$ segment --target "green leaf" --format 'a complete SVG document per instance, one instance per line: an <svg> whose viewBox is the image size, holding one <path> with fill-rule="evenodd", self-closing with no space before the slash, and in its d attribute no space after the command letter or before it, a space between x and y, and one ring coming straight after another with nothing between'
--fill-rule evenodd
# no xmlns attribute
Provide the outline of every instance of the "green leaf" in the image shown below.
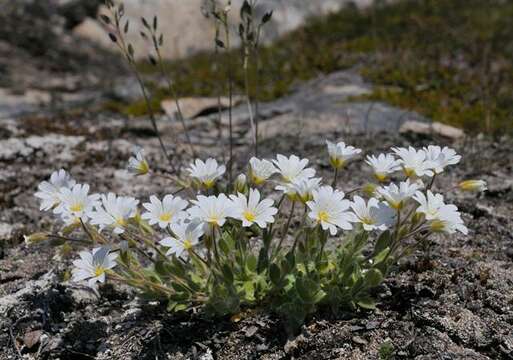
<svg viewBox="0 0 513 360"><path fill-rule="evenodd" d="M378 238L375 245L374 250L374 254L379 254L388 247L390 247L392 239L391 238L390 231L388 230L381 233L381 234Z"/></svg>
<svg viewBox="0 0 513 360"><path fill-rule="evenodd" d="M356 304L360 307L364 309L370 310L374 310L376 307L376 303L374 299L370 296L368 295L364 297L362 297L356 300Z"/></svg>
<svg viewBox="0 0 513 360"><path fill-rule="evenodd" d="M277 265L273 263L270 267L269 274L271 280L274 285L279 286L281 275L280 269Z"/></svg>
<svg viewBox="0 0 513 360"><path fill-rule="evenodd" d="M384 249L375 256L373 258L373 262L375 265L380 263L383 262L389 253L391 248L387 247Z"/></svg>
<svg viewBox="0 0 513 360"><path fill-rule="evenodd" d="M365 282L368 287L374 287L379 285L383 280L383 276L381 272L377 269L372 268L368 270L365 274Z"/></svg>
<svg viewBox="0 0 513 360"><path fill-rule="evenodd" d="M246 260L246 265L247 269L251 272L255 272L257 268L257 259L254 255L250 255Z"/></svg>
<svg viewBox="0 0 513 360"><path fill-rule="evenodd" d="M225 281L231 284L234 280L234 277L232 269L226 264L225 263L222 267L222 271L224 278Z"/></svg>

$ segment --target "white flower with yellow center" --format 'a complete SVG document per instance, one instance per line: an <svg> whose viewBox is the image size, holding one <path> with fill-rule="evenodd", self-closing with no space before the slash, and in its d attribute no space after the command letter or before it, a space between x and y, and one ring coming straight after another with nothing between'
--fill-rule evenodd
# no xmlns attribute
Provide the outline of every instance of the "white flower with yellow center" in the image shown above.
<svg viewBox="0 0 513 360"><path fill-rule="evenodd" d="M89 287L96 288L96 282L104 283L106 278L106 271L112 269L117 265L115 261L117 254L108 252L111 250L107 247L96 247L91 252L87 251L82 251L79 253L80 259L73 261L74 268L72 271L72 281L77 282L81 282L87 280Z"/></svg>
<svg viewBox="0 0 513 360"><path fill-rule="evenodd" d="M263 159L262 160L255 157L250 158L250 166L249 171L251 182L255 185L261 185L266 181L274 174L279 171L278 170L271 161Z"/></svg>
<svg viewBox="0 0 513 360"><path fill-rule="evenodd" d="M94 207L98 204L99 195L97 194L89 195L89 184L75 184L71 189L65 188L61 188L60 193L60 203L54 210L54 214L59 214L66 224L76 223L80 221L87 222L90 216L89 214Z"/></svg>
<svg viewBox="0 0 513 360"><path fill-rule="evenodd" d="M395 222L395 211L383 202L379 202L376 198L372 198L366 203L364 199L359 196L355 196L351 205L351 207L355 213L357 222L360 222L366 231L379 230L383 231L390 227Z"/></svg>
<svg viewBox="0 0 513 360"><path fill-rule="evenodd" d="M429 145L428 147L424 147L423 149L426 154L426 161L431 164L431 171L432 169L436 175L442 173L447 166L457 164L461 160L461 156L457 154L455 150L451 148L445 147L441 148L440 146Z"/></svg>
<svg viewBox="0 0 513 360"><path fill-rule="evenodd" d="M256 189L250 189L248 197L239 193L237 196L233 195L230 196L232 200L234 208L234 218L242 221L242 227L248 227L256 223L261 228L266 228L267 224L274 222L274 215L279 211L273 205L274 201L270 199L265 199L260 201L261 196L259 191Z"/></svg>
<svg viewBox="0 0 513 360"><path fill-rule="evenodd" d="M40 210L45 211L50 210L58 206L61 200L60 196L61 188L72 188L76 183L66 171L62 169L53 172L50 177L49 181L45 181L41 182L38 186L38 191L34 194L37 198L41 199Z"/></svg>
<svg viewBox="0 0 513 360"><path fill-rule="evenodd" d="M443 205L438 211L438 218L431 220L428 224L430 228L433 232L437 232L449 234L452 234L458 231L464 234L468 234L468 228L464 224L460 214L456 206L452 205Z"/></svg>
<svg viewBox="0 0 513 360"><path fill-rule="evenodd" d="M208 225L222 227L226 221L227 217L233 217L235 213L233 203L225 194L221 194L218 196L208 196L199 195L196 200L191 200L194 206L187 210L191 218L196 219Z"/></svg>
<svg viewBox="0 0 513 360"><path fill-rule="evenodd" d="M412 197L421 187L421 185L417 183L410 183L409 179L405 180L407 181L401 182L398 187L395 183L393 183L387 186L383 186L376 189L376 193L384 198L389 205L394 209L399 210L403 208L406 201Z"/></svg>
<svg viewBox="0 0 513 360"><path fill-rule="evenodd" d="M329 230L331 235L336 235L338 228L345 230L351 230L353 225L349 222L355 222L355 215L348 210L350 206L350 201L344 199L344 193L334 189L330 186L324 186L313 192L313 200L308 202L307 205L310 210L308 214L309 218L313 220L315 224L320 225L324 231Z"/></svg>
<svg viewBox="0 0 513 360"><path fill-rule="evenodd" d="M419 203L419 205L415 212L424 214L426 220L432 220L438 218L439 214L439 210L445 205L443 196L440 194L433 194L429 189L427 192L427 196L422 192L419 191L414 194L413 199Z"/></svg>
<svg viewBox="0 0 513 360"><path fill-rule="evenodd" d="M333 168L338 169L343 168L348 161L356 156L361 153L361 149L356 148L352 146L347 146L344 142L334 143L327 140L326 142L328 150L330 160L330 164L331 164Z"/></svg>
<svg viewBox="0 0 513 360"><path fill-rule="evenodd" d="M383 182L388 178L389 174L393 173L401 169L401 165L400 161L395 158L392 154L379 154L377 158L375 155L367 156L365 162L372 167L373 171L375 177L378 181Z"/></svg>
<svg viewBox="0 0 513 360"><path fill-rule="evenodd" d="M283 155L278 154L276 159L272 161L278 169L278 171L281 175L283 181L287 183L297 181L295 180L306 178L310 178L315 176L315 170L311 168L306 168L309 162L309 159L299 159L299 157L292 155L288 158Z"/></svg>
<svg viewBox="0 0 513 360"><path fill-rule="evenodd" d="M285 194L293 201L301 201L303 204L313 199L313 191L319 188L322 178L300 178L288 183L284 183L280 185L276 186L276 190L282 191Z"/></svg>
<svg viewBox="0 0 513 360"><path fill-rule="evenodd" d="M177 221L187 215L183 210L188 206L188 202L180 197L171 195L167 195L161 200L156 197L157 196L151 195L149 203L144 203L143 206L147 211L140 216L147 221L151 225L159 224L158 225L162 230L172 223Z"/></svg>
<svg viewBox="0 0 513 360"><path fill-rule="evenodd" d="M161 245L169 248L166 255L174 254L178 257L182 255L184 251L188 251L198 244L200 239L204 233L204 227L202 223L198 222L188 222L190 223L182 221L170 224L170 228L174 236L166 238L160 241Z"/></svg>
<svg viewBox="0 0 513 360"><path fill-rule="evenodd" d="M107 227L112 228L112 231L116 234L120 234L124 232L129 219L135 217L137 213L137 206L139 201L132 197L117 196L111 192L106 195L101 195L101 205L96 206L96 210L90 213L91 220L91 224L97 225L102 229Z"/></svg>
<svg viewBox="0 0 513 360"><path fill-rule="evenodd" d="M392 148L395 154L400 157L400 163L406 176L411 177L418 176L416 177L428 176L430 177L434 175L433 171L431 170L433 167L433 163L427 159L426 152L423 150L417 150L411 146L407 148Z"/></svg>
<svg viewBox="0 0 513 360"><path fill-rule="evenodd" d="M144 149L139 147L134 147L133 152L133 156L129 158L128 163L128 171L136 175L144 175L148 173L150 169L148 163L145 158Z"/></svg>
<svg viewBox="0 0 513 360"><path fill-rule="evenodd" d="M215 184L218 178L222 176L226 172L226 167L223 165L218 165L217 161L212 158L208 158L205 163L201 159L196 159L194 163L190 165L187 170L192 178L205 188L208 189L212 188Z"/></svg>
<svg viewBox="0 0 513 360"><path fill-rule="evenodd" d="M482 192L487 190L487 183L483 180L465 180L467 181L463 181L458 184L458 188L463 191L476 192Z"/></svg>

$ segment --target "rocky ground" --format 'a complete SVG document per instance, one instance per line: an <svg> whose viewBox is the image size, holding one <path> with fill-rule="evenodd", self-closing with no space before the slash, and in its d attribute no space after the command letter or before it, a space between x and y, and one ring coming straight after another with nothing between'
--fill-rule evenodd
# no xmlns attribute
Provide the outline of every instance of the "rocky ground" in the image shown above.
<svg viewBox="0 0 513 360"><path fill-rule="evenodd" d="M388 359L512 359L513 353L513 143L510 138L493 139L465 137L457 131L434 124L416 114L381 103L357 101L358 96L370 93L372 85L363 82L355 69L324 76L300 86L287 97L260 106L261 157L293 153L310 158L322 175L331 176L323 141L341 139L370 153L387 150L390 146L439 144L452 146L464 156L461 165L450 170L438 183L439 188L447 188L462 178L483 178L489 183L489 191L478 197L450 192L447 197L459 207L470 230L470 234L437 239L429 262L418 252L405 260L376 292L379 302L377 311L337 314L320 312L308 321L298 334L288 335L276 316L250 308L237 319L207 319L198 314L169 315L160 304L143 302L129 289L108 285L102 288L99 297L82 287L64 280L74 254L64 255L48 243L29 247L23 242L23 235L42 229L55 229L54 219L39 212L34 193L38 184L58 168L68 169L78 181L89 183L97 192L112 191L141 198L168 192L172 185L162 178L130 177L124 168L133 144L144 146L153 169L168 172L169 167L160 150L156 136L147 118L128 118L101 110L100 102L110 98L130 99L138 95L132 81L114 76L123 71L117 59L106 53L99 67L92 61L52 65L46 56L38 56L28 46L20 50L8 39L3 38L0 28L0 49L17 49L13 56L0 59L0 213L0 359ZM189 112L194 118L187 121L193 143L201 157L213 156L226 161L227 112L223 113L221 123L212 108L191 101ZM171 113L159 117L158 123L176 165L182 168L192 159L180 124L174 121ZM247 111L243 104L234 109L236 170L241 172L251 153ZM341 175L340 184L343 189L353 189L371 175L362 161L356 161ZM56 59L68 58L66 49L54 48ZM26 70L22 71L16 58L26 60Z"/></svg>

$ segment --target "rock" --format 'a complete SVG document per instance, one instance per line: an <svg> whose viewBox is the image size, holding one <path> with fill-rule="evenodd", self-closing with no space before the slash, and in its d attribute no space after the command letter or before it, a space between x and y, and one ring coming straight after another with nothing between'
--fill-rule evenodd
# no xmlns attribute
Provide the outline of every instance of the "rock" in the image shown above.
<svg viewBox="0 0 513 360"><path fill-rule="evenodd" d="M106 48L112 49L116 49L115 45L112 42L109 38L105 29L101 23L91 18L87 18L78 25L72 29L73 34L79 37L87 39L94 39L100 45Z"/></svg>
<svg viewBox="0 0 513 360"><path fill-rule="evenodd" d="M72 159L71 150L84 142L85 138L81 136L48 135L46 136L31 136L25 139L17 138L12 138L0 141L0 160L7 161L11 161L17 158L25 158L31 156L33 156L36 151L40 151L47 155L51 155L54 161L68 161Z"/></svg>
<svg viewBox="0 0 513 360"><path fill-rule="evenodd" d="M200 115L207 113L217 112L219 104L218 99L213 97L188 97L179 99L179 105L182 113L185 119L191 119ZM172 99L162 100L161 106L165 113L170 116L174 117L178 112L175 100ZM229 97L221 97L220 100L221 109L224 110L229 106ZM232 98L232 103L235 105L241 101L240 97Z"/></svg>
<svg viewBox="0 0 513 360"><path fill-rule="evenodd" d="M0 240L9 240L12 236L14 232L14 226L10 225L12 224L4 223L0 223Z"/></svg>
<svg viewBox="0 0 513 360"><path fill-rule="evenodd" d="M36 330L34 331L30 331L26 333L25 334L23 338L23 342L25 346L29 349L30 349L40 342L41 335L43 334L41 330Z"/></svg>
<svg viewBox="0 0 513 360"><path fill-rule="evenodd" d="M50 288L52 284L57 282L58 278L56 274L51 270L43 275L40 279L26 282L24 287L15 293L0 297L0 314L6 314L14 307L18 306L19 304L25 296L32 296L36 294L45 292Z"/></svg>
<svg viewBox="0 0 513 360"><path fill-rule="evenodd" d="M126 15L134 28L127 34L127 40L134 45L136 56L140 58L146 58L148 45L135 29L140 25L140 17L151 19L157 13L160 20L159 30L164 34L165 42L163 49L163 57L170 59L184 57L203 50L209 50L213 48L214 31L213 19L205 18L207 0L154 0L150 1L130 0L124 0ZM301 26L310 16L321 15L336 11L346 4L353 3L363 7L371 4L373 0L318 0L314 1L306 0L261 0L255 10L257 18L261 18L267 11L274 10L274 16L264 29L262 36L264 42L269 42L284 34ZM230 21L233 35L232 42L236 47L239 42L236 30L239 22L239 9L243 0L233 0ZM94 31L86 32L87 38L99 44L105 44L106 34ZM99 13L107 13L106 9L102 8ZM219 4L226 4L226 0L220 0Z"/></svg>
<svg viewBox="0 0 513 360"><path fill-rule="evenodd" d="M418 134L430 135L433 134L439 135L453 140L461 138L464 136L463 130L444 124L437 122L430 123L426 123L418 121L407 121L403 123L399 130L400 133L405 133L410 132Z"/></svg>

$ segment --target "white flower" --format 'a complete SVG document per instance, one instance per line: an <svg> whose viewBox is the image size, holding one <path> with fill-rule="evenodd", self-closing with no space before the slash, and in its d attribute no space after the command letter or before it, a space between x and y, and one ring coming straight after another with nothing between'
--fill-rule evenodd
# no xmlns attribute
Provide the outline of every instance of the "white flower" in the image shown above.
<svg viewBox="0 0 513 360"><path fill-rule="evenodd" d="M392 148L395 154L400 157L400 162L404 172L407 177L415 176L419 177L426 176L433 176L434 174L431 168L433 168L433 163L426 158L426 152L423 150L417 150L411 146L408 148Z"/></svg>
<svg viewBox="0 0 513 360"><path fill-rule="evenodd" d="M305 203L312 200L313 195L313 191L319 188L320 182L323 180L320 178L300 178L288 183L284 183L280 185L276 186L276 190L282 191L291 199L295 201L300 201Z"/></svg>
<svg viewBox="0 0 513 360"><path fill-rule="evenodd" d="M401 169L400 161L396 159L392 154L381 154L377 157L373 155L366 157L366 163L373 168L374 175L378 181L382 182L386 180L389 174L390 174Z"/></svg>
<svg viewBox="0 0 513 360"><path fill-rule="evenodd" d="M261 160L253 156L250 160L250 167L249 171L252 183L256 185L260 185L262 184L278 171L271 161L267 160Z"/></svg>
<svg viewBox="0 0 513 360"><path fill-rule="evenodd" d="M169 248L166 255L174 254L179 257L185 251L191 249L198 244L201 237L204 233L203 224L199 222L194 222L187 223L183 221L170 224L170 228L174 235L173 237L168 237L160 241L160 244Z"/></svg>
<svg viewBox="0 0 513 360"><path fill-rule="evenodd" d="M482 192L487 190L487 183L483 180L468 180L461 182L458 184L458 188L463 191L469 191Z"/></svg>
<svg viewBox="0 0 513 360"><path fill-rule="evenodd" d="M100 226L100 230L106 227L112 227L114 233L119 234L123 233L129 219L135 217L137 213L137 206L139 201L132 197L117 196L111 192L106 195L101 195L101 206L96 206L96 211L92 211L90 214L91 220L91 224Z"/></svg>
<svg viewBox="0 0 513 360"><path fill-rule="evenodd" d="M75 268L72 271L72 280L76 282L87 280L90 287L95 288L97 282L104 283L106 277L105 273L116 266L115 258L116 260L118 254L110 253L109 247L97 247L92 250L92 252L86 251L79 252L80 259L74 261L73 264Z"/></svg>
<svg viewBox="0 0 513 360"><path fill-rule="evenodd" d="M451 148L446 147L442 148L439 146L430 145L423 149L426 154L426 161L430 163L431 169L435 174L439 174L443 172L445 167L456 164L461 160L461 156L457 154L455 150Z"/></svg>
<svg viewBox="0 0 513 360"><path fill-rule="evenodd" d="M61 169L52 173L49 181L44 181L39 184L38 189L39 191L35 193L35 196L41 200L40 210L46 211L51 209L59 205L60 201L60 192L61 188L72 188L76 183L66 171Z"/></svg>
<svg viewBox="0 0 513 360"><path fill-rule="evenodd" d="M249 197L239 193L237 196L233 195L230 196L233 202L234 210L234 218L242 221L242 227L248 227L255 223L261 228L265 228L268 223L274 223L274 215L278 212L277 208L273 207L273 200L269 199L260 200L260 192L256 189L249 189Z"/></svg>
<svg viewBox="0 0 513 360"><path fill-rule="evenodd" d="M324 231L328 229L331 235L336 235L338 228L345 230L351 230L352 228L351 221L355 221L355 215L348 211L350 205L350 201L344 199L344 193L334 189L330 186L324 186L313 192L313 200L308 202L307 205L310 210L308 215L315 223L320 225Z"/></svg>
<svg viewBox="0 0 513 360"><path fill-rule="evenodd" d="M136 175L146 175L149 171L149 166L145 158L144 153L144 149L139 147L134 147L133 152L133 156L129 158L128 163L128 170L132 173Z"/></svg>
<svg viewBox="0 0 513 360"><path fill-rule="evenodd" d="M144 203L143 206L148 212L143 213L141 217L147 220L150 225L158 224L162 230L172 223L175 222L186 215L183 211L188 205L187 201L179 197L175 197L172 195L165 195L161 202L156 196L152 195L149 203Z"/></svg>
<svg viewBox="0 0 513 360"><path fill-rule="evenodd" d="M191 217L213 226L223 226L227 217L234 217L234 207L232 202L225 194L221 194L218 196L208 196L199 195L196 200L192 200L192 202L195 206L191 207L188 212Z"/></svg>
<svg viewBox="0 0 513 360"><path fill-rule="evenodd" d="M97 194L89 195L89 184L75 184L71 189L65 188L61 188L60 193L60 203L54 210L54 214L60 214L62 219L68 224L76 222L80 220L87 222L90 211L98 204L99 195Z"/></svg>
<svg viewBox="0 0 513 360"><path fill-rule="evenodd" d="M193 178L206 188L209 189L213 187L217 179L225 173L226 169L225 165L218 165L217 161L212 158L208 158L205 163L201 159L196 159L194 163L190 165L190 166L187 170L192 178Z"/></svg>
<svg viewBox="0 0 513 360"><path fill-rule="evenodd" d="M292 155L288 158L282 155L278 154L276 159L272 161L278 169L278 171L281 175L284 182L292 182L300 178L310 178L315 176L315 170L311 168L304 168L308 165L309 161L308 159L300 159L296 156Z"/></svg>
<svg viewBox="0 0 513 360"><path fill-rule="evenodd" d="M413 198L420 204L416 211L418 213L423 213L431 230L435 232L442 232L451 234L457 231L467 234L468 230L464 224L460 214L456 206L451 204L445 204L442 194L433 194L429 189L427 192L427 196L421 192L417 192Z"/></svg>
<svg viewBox="0 0 513 360"><path fill-rule="evenodd" d="M401 209L406 201L413 196L420 187L419 183L410 183L409 178L405 181L400 183L399 186L393 183L387 186L383 186L376 189L377 194L381 195L393 209Z"/></svg>
<svg viewBox="0 0 513 360"><path fill-rule="evenodd" d="M382 202L379 202L376 198L372 198L366 203L364 199L359 196L354 196L351 206L356 216L357 222L362 223L364 230L368 231L377 230L385 230L393 224L395 219L395 211Z"/></svg>
<svg viewBox="0 0 513 360"><path fill-rule="evenodd" d="M452 205L443 205L438 211L439 213L437 218L429 222L430 229L435 232L441 232L449 234L452 234L458 231L464 234L468 234L468 229L464 224L460 214L456 206Z"/></svg>
<svg viewBox="0 0 513 360"><path fill-rule="evenodd" d="M426 220L432 220L438 218L439 214L439 210L445 205L443 196L440 194L433 194L429 189L427 192L427 197L423 192L417 191L412 198L420 204L416 211L417 213L421 213L425 215Z"/></svg>
<svg viewBox="0 0 513 360"><path fill-rule="evenodd" d="M347 162L349 160L357 155L361 153L361 149L356 148L352 146L348 146L343 142L336 143L336 144L329 141L326 141L327 146L330 159L330 164L336 169L342 168Z"/></svg>

